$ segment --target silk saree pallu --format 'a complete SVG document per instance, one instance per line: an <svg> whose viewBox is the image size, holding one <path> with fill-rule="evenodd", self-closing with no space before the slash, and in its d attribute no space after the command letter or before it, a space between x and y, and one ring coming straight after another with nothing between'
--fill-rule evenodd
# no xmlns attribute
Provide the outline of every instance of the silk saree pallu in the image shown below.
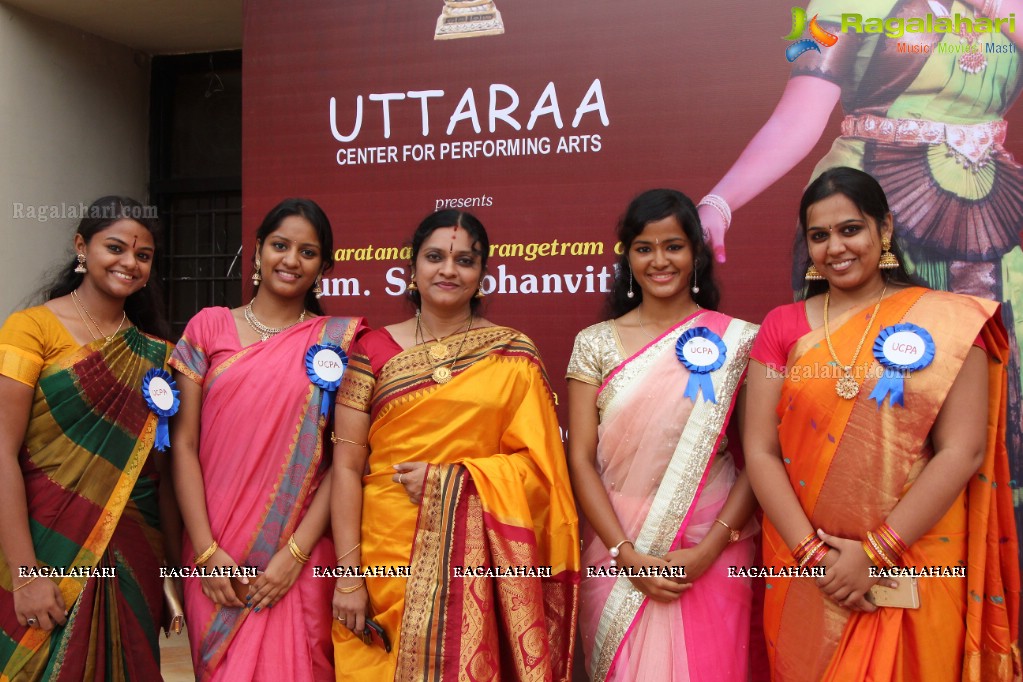
<svg viewBox="0 0 1023 682"><path fill-rule="evenodd" d="M979 335L989 354L989 424L985 461L941 520L905 552L900 563L907 567L966 567L966 578L926 577L919 579L920 609L881 608L872 614L848 611L825 598L812 579L769 578L765 599L765 630L774 680L948 679L952 670L967 680L1011 680L1017 660L1019 573L1004 436L1007 345L995 302L916 288L899 291L883 302L875 323L865 309L851 312L836 321L831 339L840 358L851 357L867 323L875 324L864 350L893 330L925 330L933 357L926 366L907 373L894 383L873 353L863 352L852 373L862 386L854 400L840 399L834 391L840 371L833 365L820 329L799 339L790 354L778 412L782 456L794 491L813 526L838 536L860 540L886 518L934 455L929 433L967 355ZM764 565L791 566L795 560L773 526L767 521L764 534Z"/></svg>
<svg viewBox="0 0 1023 682"><path fill-rule="evenodd" d="M19 458L26 492L30 531L39 566L79 572L75 577L48 578L58 585L69 613L66 624L50 632L18 625L13 604L12 579L20 569L0 559L0 657L4 664L0 680L150 680L159 678L158 628L163 610L162 582L158 574L164 558L156 500L156 472L150 456L158 422L142 395L143 378L151 368L164 368L170 350L168 344L130 328L110 341L96 341L42 368L37 383L25 439Z"/></svg>
<svg viewBox="0 0 1023 682"><path fill-rule="evenodd" d="M397 354L373 377L367 361L358 382L360 360L353 359L353 373L340 390L339 402L371 412L369 473L365 478L362 539L362 564L409 567L409 578L366 578L372 612L396 645L390 656L378 647L366 645L339 624L334 624L335 658L342 679L379 680L570 680L577 610L579 568L577 521L549 383L533 344L520 333L502 326L469 331L459 354L460 334L445 342L454 377L441 385L431 378L437 363L422 345ZM410 503L403 487L392 481L394 463L429 462L420 505Z"/></svg>
<svg viewBox="0 0 1023 682"><path fill-rule="evenodd" d="M318 317L262 342L239 349L234 321L229 309L205 309L190 324L170 361L177 370L203 387L199 456L205 487L207 510L214 538L238 564L264 570L275 553L285 545L303 517L325 473L323 441L326 419L333 402L308 374L306 358L312 347L328 345L346 351L361 326L361 319ZM191 645L197 680L290 678L301 680L334 678L330 663L331 581L313 577L311 569L304 569L288 592L273 607L254 614L252 609L216 606L202 592L199 579L185 582L185 606L192 634ZM334 558L332 542L325 534L310 551L310 566L332 566ZM190 557L196 551L186 533L182 554Z"/></svg>
<svg viewBox="0 0 1023 682"><path fill-rule="evenodd" d="M654 556L697 544L708 532L734 484L736 473L724 433L743 379L757 326L706 310L670 330L616 368L599 389L597 403L599 414L597 465L613 508L628 538L634 538L636 550ZM626 577L609 575L608 549L589 527L584 534L583 564L603 573L583 580L581 623L588 670L594 680L746 680L751 590L748 581L727 578L728 565L749 565L753 555L750 537L728 546L715 562L680 599L666 604L649 601ZM706 363L685 360L693 351L712 347L718 354L713 371L698 372Z"/></svg>

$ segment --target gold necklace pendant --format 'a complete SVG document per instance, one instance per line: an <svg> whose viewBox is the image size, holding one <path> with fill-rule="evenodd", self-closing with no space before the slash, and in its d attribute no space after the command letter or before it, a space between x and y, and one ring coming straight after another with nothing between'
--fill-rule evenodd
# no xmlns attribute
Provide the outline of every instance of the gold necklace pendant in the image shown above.
<svg viewBox="0 0 1023 682"><path fill-rule="evenodd" d="M860 393L860 386L852 376L848 368L844 368L846 373L836 382L836 392L839 397L848 400L854 399Z"/></svg>
<svg viewBox="0 0 1023 682"><path fill-rule="evenodd" d="M444 384L450 381L452 377L452 373L448 367L442 365L434 369L432 373L432 379L439 384Z"/></svg>
<svg viewBox="0 0 1023 682"><path fill-rule="evenodd" d="M448 356L448 350L445 344L438 342L430 347L428 352L431 359L437 362L445 360Z"/></svg>
<svg viewBox="0 0 1023 682"><path fill-rule="evenodd" d="M887 288L886 282L870 316L869 320L856 348L850 365L841 365L831 339L829 320L829 311L830 291L825 292L823 310L825 339L830 354L835 364L842 368L843 376L839 378L835 386L836 394L843 399L850 400L857 397L861 387L852 375L852 370L856 363L862 348L877 316Z"/></svg>

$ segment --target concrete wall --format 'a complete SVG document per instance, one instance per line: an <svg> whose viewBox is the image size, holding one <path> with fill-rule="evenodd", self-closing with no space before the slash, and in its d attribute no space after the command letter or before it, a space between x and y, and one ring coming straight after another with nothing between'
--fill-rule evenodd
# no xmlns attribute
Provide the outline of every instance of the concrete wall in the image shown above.
<svg viewBox="0 0 1023 682"><path fill-rule="evenodd" d="M0 2L0 236L0 317L24 306L59 265L69 261L78 207L106 194L125 194L147 202L149 69L148 57L129 48L29 14Z"/></svg>

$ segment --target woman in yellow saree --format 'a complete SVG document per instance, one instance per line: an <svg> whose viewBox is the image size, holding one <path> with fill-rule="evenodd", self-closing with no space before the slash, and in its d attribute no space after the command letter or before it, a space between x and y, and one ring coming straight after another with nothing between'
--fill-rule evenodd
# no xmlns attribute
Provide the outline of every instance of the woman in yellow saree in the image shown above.
<svg viewBox="0 0 1023 682"><path fill-rule="evenodd" d="M413 238L411 291L418 310L415 318L369 333L358 342L337 397L335 457L331 511L338 570L334 599L334 645L337 680L570 680L577 608L579 549L576 516L548 378L534 345L520 332L493 324L475 314L489 246L483 226L472 215L450 210L434 213L423 221ZM367 614L391 642L388 649L366 624ZM360 567L384 574L361 576Z"/></svg>
<svg viewBox="0 0 1023 682"><path fill-rule="evenodd" d="M824 567L824 577L771 577L766 586L764 624L773 680L1010 680L1019 673L1017 639L1019 571L1004 438L1007 344L995 302L910 286L892 241L892 217L880 185L863 171L840 167L825 172L804 192L799 215L809 254L808 299L775 309L766 317L752 353L744 438L751 481L765 512L764 564L779 567ZM913 569L922 577L893 576L892 569Z"/></svg>
<svg viewBox="0 0 1023 682"><path fill-rule="evenodd" d="M167 453L163 453L163 417L150 407L145 392L155 376L166 377L170 345L162 339L167 333L156 278L150 283L158 224L136 200L109 195L94 202L76 229L75 255L61 271L44 304L12 314L0 330L0 598L0 680L152 680L161 678L158 633L165 607L160 568L165 558L158 500Z"/></svg>

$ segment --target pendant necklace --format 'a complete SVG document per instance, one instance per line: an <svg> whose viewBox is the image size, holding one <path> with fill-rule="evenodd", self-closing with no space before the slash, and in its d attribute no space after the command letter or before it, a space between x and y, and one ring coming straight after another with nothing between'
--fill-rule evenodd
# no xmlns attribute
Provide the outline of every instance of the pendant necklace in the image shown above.
<svg viewBox="0 0 1023 682"><path fill-rule="evenodd" d="M829 325L829 300L830 292L825 292L824 305L824 327L827 346L833 360L843 370L843 376L839 378L836 384L836 392L839 397L849 400L854 398L859 394L860 386L852 375L852 369L855 365L859 355L874 321L878 314L880 306L887 288L887 282L879 297L866 327L857 346L850 364L844 366L839 359L831 340Z"/></svg>
<svg viewBox="0 0 1023 682"><path fill-rule="evenodd" d="M439 384L445 384L453 378L452 370L459 357L468 333L471 329L474 317L470 312L468 323L454 357L448 366L436 366L431 375L434 381ZM422 323L420 312L416 312L417 336L426 343L422 333L424 329L432 337L435 342L428 350L429 357L435 362L441 362L448 357L448 351L446 345L440 342L438 338Z"/></svg>

